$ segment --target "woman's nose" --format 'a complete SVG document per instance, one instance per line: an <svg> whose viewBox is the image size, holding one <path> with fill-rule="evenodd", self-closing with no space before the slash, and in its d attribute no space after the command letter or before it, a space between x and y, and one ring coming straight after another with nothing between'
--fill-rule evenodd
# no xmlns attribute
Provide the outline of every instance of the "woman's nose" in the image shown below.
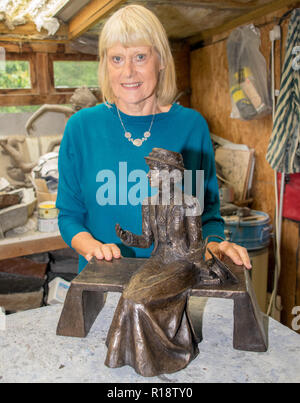
<svg viewBox="0 0 300 403"><path fill-rule="evenodd" d="M125 76L129 78L130 77L133 75L134 71L134 64L133 62L130 58L126 60L124 64L124 67L123 71Z"/></svg>

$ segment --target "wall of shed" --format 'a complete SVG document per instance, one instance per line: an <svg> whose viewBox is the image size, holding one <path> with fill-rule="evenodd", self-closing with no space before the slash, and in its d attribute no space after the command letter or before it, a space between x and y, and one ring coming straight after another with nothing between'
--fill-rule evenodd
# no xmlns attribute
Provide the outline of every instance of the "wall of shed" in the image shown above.
<svg viewBox="0 0 300 403"><path fill-rule="evenodd" d="M191 52L191 106L201 112L206 119L212 133L236 143L243 143L255 149L256 161L253 183L253 203L251 207L257 210L267 212L273 220L275 207L274 188L274 173L266 160L266 153L272 129L272 115L257 120L249 121L243 121L230 118L231 106L229 90L228 67L226 49L226 40L230 32L214 38L212 44ZM300 277L300 264L296 267L296 256L299 239L298 225L288 220L284 220L282 244L282 254L283 260L279 288L279 295L281 295L283 308L281 314L281 321L290 327L293 317L290 313L295 305L300 305L300 286L297 281ZM253 22L256 26L260 26L261 38L261 51L269 67L271 43L269 39L269 32L274 26L274 17L280 17L289 9L285 8L278 12L268 15ZM277 40L276 49L276 88L280 88L279 42ZM283 44L285 44L289 18L282 23ZM271 269L274 261L271 255ZM284 46L283 48L283 61L284 59Z"/></svg>

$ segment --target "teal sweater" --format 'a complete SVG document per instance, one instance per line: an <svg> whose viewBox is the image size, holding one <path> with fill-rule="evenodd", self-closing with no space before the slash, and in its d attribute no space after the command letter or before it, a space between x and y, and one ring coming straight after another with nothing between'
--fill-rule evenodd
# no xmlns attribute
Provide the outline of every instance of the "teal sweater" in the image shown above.
<svg viewBox="0 0 300 403"><path fill-rule="evenodd" d="M206 121L198 112L174 103L169 112L155 115L150 138L137 148L125 138L115 105L109 107L103 103L91 108L80 110L68 120L59 151L59 182L56 206L59 210L59 229L64 240L70 247L73 236L82 231L90 232L94 238L106 243L116 243L120 248L123 256L132 257L149 257L152 249L129 248L121 244L115 233L115 224L119 223L123 228L140 235L142 230L141 203L144 198L152 194L146 176L148 169L144 157L148 155L155 146L182 153L186 170L193 170L193 193L196 194L196 170L204 170L204 210L202 215L203 237L210 235L224 236L224 224L219 211L219 200L213 149ZM132 138L142 138L145 131L149 129L152 116L130 116L120 112L126 130L132 133ZM81 255L79 261L79 272L83 269L87 262Z"/></svg>

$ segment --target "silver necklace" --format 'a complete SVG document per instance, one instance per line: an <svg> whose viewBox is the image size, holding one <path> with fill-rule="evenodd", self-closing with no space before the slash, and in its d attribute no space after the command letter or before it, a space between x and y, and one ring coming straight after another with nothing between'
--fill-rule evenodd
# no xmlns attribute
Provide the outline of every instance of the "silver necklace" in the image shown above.
<svg viewBox="0 0 300 403"><path fill-rule="evenodd" d="M150 126L148 130L149 131L144 132L143 138L137 138L133 140L132 138L132 134L126 130L126 129L121 118L119 110L117 106L116 107L120 122L124 130L125 139L126 137L130 143L131 141L133 145L137 147L140 147L143 143L145 141L151 136L151 131L155 116L155 114L153 114Z"/></svg>

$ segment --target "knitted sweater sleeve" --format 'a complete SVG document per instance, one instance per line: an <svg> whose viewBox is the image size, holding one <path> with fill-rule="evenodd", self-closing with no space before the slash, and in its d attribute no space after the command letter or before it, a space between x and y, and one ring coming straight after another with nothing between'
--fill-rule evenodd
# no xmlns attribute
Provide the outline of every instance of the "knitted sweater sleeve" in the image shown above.
<svg viewBox="0 0 300 403"><path fill-rule="evenodd" d="M74 115L69 119L66 127L60 147L58 163L59 175L58 193L57 197L56 206L59 210L58 223L61 235L65 242L71 247L72 238L78 233L84 231L89 232L83 223L85 222L86 208L83 198L83 192L81 191L79 158L80 148L75 146L75 138L79 136L79 127L78 116Z"/></svg>
<svg viewBox="0 0 300 403"><path fill-rule="evenodd" d="M201 163L200 169L204 171L204 210L202 216L202 224L203 238L210 236L216 235L224 238L224 221L221 216L220 211L219 191L216 173L215 160L213 146L206 121L203 125L203 145ZM220 239L211 237L208 241L215 241L220 242Z"/></svg>

